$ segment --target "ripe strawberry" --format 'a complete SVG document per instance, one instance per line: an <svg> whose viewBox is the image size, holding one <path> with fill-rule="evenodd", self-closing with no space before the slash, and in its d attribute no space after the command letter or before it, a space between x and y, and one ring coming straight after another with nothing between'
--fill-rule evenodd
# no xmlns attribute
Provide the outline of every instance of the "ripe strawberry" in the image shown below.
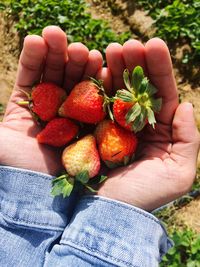
<svg viewBox="0 0 200 267"><path fill-rule="evenodd" d="M130 132L118 125L114 122L110 120L105 120L101 122L100 122L97 127L95 131L95 135L97 142L100 155L101 159L105 162L107 166L111 168L115 167L119 165L126 165L131 162L134 156L137 146L138 142L136 137L134 133Z"/></svg>
<svg viewBox="0 0 200 267"><path fill-rule="evenodd" d="M133 105L133 104L129 102L125 102L118 98L118 99L115 100L113 106L113 115L118 124L124 128L131 131L131 124L126 122L126 116L129 110Z"/></svg>
<svg viewBox="0 0 200 267"><path fill-rule="evenodd" d="M66 98L66 94L65 90L52 83L43 82L35 86L30 94L25 93L28 97L28 101L22 101L17 103L20 105L29 105L29 107L34 116L39 118L44 121L49 121L56 117L58 112L58 110L61 105Z"/></svg>
<svg viewBox="0 0 200 267"><path fill-rule="evenodd" d="M93 135L90 134L70 145L65 148L62 155L62 162L67 172L67 174L61 176L53 180L53 184L54 186L51 194L56 195L63 194L63 196L69 196L74 186L75 181L79 181L83 184L87 184L88 180L93 177L97 175L100 169L100 159L98 151L96 145L96 141Z"/></svg>
<svg viewBox="0 0 200 267"><path fill-rule="evenodd" d="M144 75L143 70L140 66L134 68L132 75L131 80L130 79L128 70L125 70L123 75L124 77L124 82L128 90L122 89L124 90L118 90L115 97L114 96L113 113L114 117L118 124L127 129L135 132L141 131L147 123L151 124L154 129L156 121L155 118L154 113L159 112L161 108L161 98L154 98L154 94L158 91L149 81Z"/></svg>
<svg viewBox="0 0 200 267"><path fill-rule="evenodd" d="M88 173L88 177L91 178L98 174L100 167L100 160L98 152L96 145L96 141L94 136L92 135L88 135L86 136L67 147L65 149L63 152L62 159L63 164L67 170L68 174L74 177L78 175L82 172L87 171Z"/></svg>
<svg viewBox="0 0 200 267"><path fill-rule="evenodd" d="M46 127L37 135L37 139L39 143L47 144L56 147L60 147L69 143L72 139L76 137L78 133L78 127L75 123L70 120L66 118L56 118L47 123Z"/></svg>
<svg viewBox="0 0 200 267"><path fill-rule="evenodd" d="M59 115L64 117L68 117L84 123L94 124L99 122L104 119L106 115L105 108L106 102L108 98L105 96L103 88L100 82L97 81L93 80L82 81L73 88L70 94L62 105L59 111Z"/></svg>

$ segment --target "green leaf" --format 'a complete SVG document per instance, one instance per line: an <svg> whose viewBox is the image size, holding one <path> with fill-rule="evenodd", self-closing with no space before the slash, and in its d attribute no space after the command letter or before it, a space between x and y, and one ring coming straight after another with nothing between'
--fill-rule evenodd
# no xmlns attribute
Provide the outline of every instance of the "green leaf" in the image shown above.
<svg viewBox="0 0 200 267"><path fill-rule="evenodd" d="M56 184L57 182L61 180L66 179L70 176L69 175L65 173L65 174L62 175L53 179L52 181L52 185Z"/></svg>
<svg viewBox="0 0 200 267"><path fill-rule="evenodd" d="M100 183L98 184L103 183L107 178L108 180L108 176L102 175L101 175L98 183Z"/></svg>
<svg viewBox="0 0 200 267"><path fill-rule="evenodd" d="M141 105L140 107L139 103L134 104L132 107L131 107L127 113L125 118L127 123L128 124L134 121L136 118L141 112Z"/></svg>
<svg viewBox="0 0 200 267"><path fill-rule="evenodd" d="M132 74L131 83L133 87L135 92L137 92L139 89L141 83L144 77L144 73L142 67L140 66L136 66L133 71Z"/></svg>
<svg viewBox="0 0 200 267"><path fill-rule="evenodd" d="M52 196L64 195L63 196L64 198L70 195L73 189L74 185L74 179L70 177L67 175L63 175L59 177L54 179L52 182L53 187L52 188L51 192Z"/></svg>
<svg viewBox="0 0 200 267"><path fill-rule="evenodd" d="M144 78L143 78L139 86L138 91L139 94L143 94L145 92L146 93L148 87L149 81L147 77L146 77Z"/></svg>
<svg viewBox="0 0 200 267"><path fill-rule="evenodd" d="M154 95L157 91L158 91L156 87L154 86L149 82L148 83L146 87L146 93L150 96Z"/></svg>
<svg viewBox="0 0 200 267"><path fill-rule="evenodd" d="M99 175L95 177L89 180L90 181L86 184L89 185L93 185L101 183L105 181L108 177L108 176L103 175Z"/></svg>
<svg viewBox="0 0 200 267"><path fill-rule="evenodd" d="M124 89L120 90L119 89L116 93L116 99L118 98L124 101L125 102L134 102L134 95L128 91Z"/></svg>
<svg viewBox="0 0 200 267"><path fill-rule="evenodd" d="M153 99L152 97L151 102L151 108L153 111L158 113L161 109L162 105L162 98Z"/></svg>
<svg viewBox="0 0 200 267"><path fill-rule="evenodd" d="M132 130L136 133L142 130L146 124L146 119L147 113L146 109L142 109L141 113L137 116L132 125Z"/></svg>
<svg viewBox="0 0 200 267"><path fill-rule="evenodd" d="M89 173L86 169L86 171L83 171L76 175L75 178L75 179L83 184L86 184L89 180Z"/></svg>
<svg viewBox="0 0 200 267"><path fill-rule="evenodd" d="M152 128L155 128L156 120L155 121L154 111L153 113L152 109L148 108L147 111L147 116L149 124L150 124L154 127Z"/></svg>
<svg viewBox="0 0 200 267"><path fill-rule="evenodd" d="M99 191L92 188L92 187L86 184L85 185L85 186L87 189L93 193L95 193Z"/></svg>
<svg viewBox="0 0 200 267"><path fill-rule="evenodd" d="M0 104L0 114L3 114L4 112L4 108L3 104Z"/></svg>
<svg viewBox="0 0 200 267"><path fill-rule="evenodd" d="M106 166L111 169L113 169L120 166L118 163L110 162L112 161L105 161Z"/></svg>
<svg viewBox="0 0 200 267"><path fill-rule="evenodd" d="M131 86L129 75L129 70L127 69L125 69L123 73L123 78L126 88L131 92L132 91Z"/></svg>

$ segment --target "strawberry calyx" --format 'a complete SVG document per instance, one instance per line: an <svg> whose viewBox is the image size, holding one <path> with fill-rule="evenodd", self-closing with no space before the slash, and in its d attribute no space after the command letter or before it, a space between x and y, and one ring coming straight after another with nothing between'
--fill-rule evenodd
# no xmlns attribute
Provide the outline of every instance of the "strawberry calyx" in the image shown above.
<svg viewBox="0 0 200 267"><path fill-rule="evenodd" d="M90 180L94 180L94 182L93 183L89 182L90 179L88 171L83 171L79 173L74 177L72 177L67 173L66 173L52 180L52 188L51 193L54 197L59 195L63 195L63 198L70 196L70 195L75 187L77 188L81 187L78 185L81 185L85 187L90 191L94 193L97 192L91 185L99 184L106 180L107 178L108 177L103 175L99 176L98 176Z"/></svg>
<svg viewBox="0 0 200 267"><path fill-rule="evenodd" d="M95 78L91 77L90 76L91 81L96 85L99 90L99 94L103 96L103 110L106 114L107 111L109 115L112 120L114 120L114 118L111 110L110 103L112 102L112 98L108 97L105 91L103 84L103 80L96 80Z"/></svg>
<svg viewBox="0 0 200 267"><path fill-rule="evenodd" d="M70 195L74 187L74 179L71 177L66 173L66 174L59 176L52 180L52 188L51 192L52 196L64 195L63 196L64 198Z"/></svg>
<svg viewBox="0 0 200 267"><path fill-rule="evenodd" d="M126 68L123 73L123 77L126 89L118 90L116 94L115 99L120 99L125 102L129 102L133 104L127 113L125 117L127 124L130 124L132 131L137 132L143 129L147 122L155 128L156 119L154 113L158 113L160 111L162 103L162 98L155 98L154 96L157 91L157 89L149 82L148 78L144 76L144 73L142 67L136 66L133 71L130 78L130 72Z"/></svg>

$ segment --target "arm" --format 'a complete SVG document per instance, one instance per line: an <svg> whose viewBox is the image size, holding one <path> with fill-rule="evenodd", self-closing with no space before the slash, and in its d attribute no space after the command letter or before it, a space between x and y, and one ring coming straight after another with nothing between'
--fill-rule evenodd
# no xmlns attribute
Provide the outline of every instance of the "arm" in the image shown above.
<svg viewBox="0 0 200 267"><path fill-rule="evenodd" d="M43 266L46 252L50 249L52 245L61 235L68 222L69 222L75 199L74 195L67 199L59 198L54 199L50 194L52 176L49 175L12 167L0 166L0 201L1 205L0 214L0 266L18 266L22 267L33 266Z"/></svg>
<svg viewBox="0 0 200 267"><path fill-rule="evenodd" d="M2 266L34 266L67 266L110 266L157 266L162 256L172 246L163 227L157 219L152 215L136 207L117 201L96 196L87 196L82 198L77 205L71 219L72 210L77 200L75 194L65 199L61 197L52 198L50 194L52 176L36 172L10 167L0 166L0 191L1 205L0 220L1 224L0 233L0 262Z"/></svg>
<svg viewBox="0 0 200 267"><path fill-rule="evenodd" d="M151 266L153 267L157 266L163 256L172 245L172 243L168 238L165 230L158 220L152 215L136 207L118 201L96 196L88 196L81 199L77 206L71 221L66 228L58 245L54 246L52 250L47 257L45 266L78 266L119 266L123 267L128 266L147 267Z"/></svg>

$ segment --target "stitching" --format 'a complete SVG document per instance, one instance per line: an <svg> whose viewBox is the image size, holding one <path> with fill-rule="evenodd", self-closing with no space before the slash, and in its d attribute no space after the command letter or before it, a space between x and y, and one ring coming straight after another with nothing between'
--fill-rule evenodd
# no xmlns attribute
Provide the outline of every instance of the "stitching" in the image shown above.
<svg viewBox="0 0 200 267"><path fill-rule="evenodd" d="M18 222L25 223L29 225L33 225L46 226L57 227L57 226L52 224L52 225L47 224L49 223L38 223L40 222L35 223L34 221L30 221L23 219L18 218L10 215L6 213L1 210L0 214L2 214L2 215L10 220L12 220L16 222ZM1 196L0 199L5 201L5 202L11 203L12 204L16 202L7 199L7 200L4 200L3 196L2 198ZM62 230L56 230L55 228L55 231L63 231L64 227L62 228L60 227L58 228Z"/></svg>
<svg viewBox="0 0 200 267"><path fill-rule="evenodd" d="M125 266L133 266L132 264L127 262L123 260L118 259L103 252L100 253L102 254L100 254L98 250L91 248L86 244L80 243L82 242L77 243L72 240L73 239L70 239L66 240L72 243L70 245L68 242L68 245L75 248L76 250L78 248L77 247L73 246L73 244L78 246L79 247L78 249L82 250L83 251L85 252L83 247L82 249L80 248L80 244L81 245L86 248L92 253L96 252L101 259L101 255L102 255L105 257L110 258L110 259L115 261L119 263L123 263L127 265ZM60 244L63 245L65 244Z"/></svg>
<svg viewBox="0 0 200 267"><path fill-rule="evenodd" d="M26 175L31 177L40 176L41 179L42 177L42 179L51 181L53 179L53 175L52 178L50 175L49 177L44 174L40 173L33 173L28 171L30 170L24 170L26 169L22 170L12 169L8 167L7 168L5 167L0 166L0 173L7 174L8 169L9 170L12 170L12 175L13 173L14 172L20 174L24 174L26 171ZM2 169L2 168L6 168L7 169Z"/></svg>
<svg viewBox="0 0 200 267"><path fill-rule="evenodd" d="M155 222L159 225L161 226L159 222L156 218L152 217L154 216L147 213L147 211L144 215L144 212L139 210L133 206L128 206L129 204L125 205L127 204L122 202L120 203L114 202L115 200L114 201L103 198L97 197L90 197L86 196L88 197L84 197L83 201L85 202L89 199L93 200L94 198L98 199L103 202L108 203L110 204L121 208L122 207L128 210L134 211L133 210L137 213Z"/></svg>
<svg viewBox="0 0 200 267"><path fill-rule="evenodd" d="M0 212L0 214L4 215L2 216L9 219L10 221L11 219L11 224L13 219L14 222L18 222L25 223L32 226L32 227L37 228L37 226L46 226L57 227L54 225L50 225L43 223L36 223L32 222L17 218L14 218L10 216L9 215L2 212ZM64 227L62 228L52 229L48 228L50 229L45 229L48 230L59 232L62 232L64 228Z"/></svg>

